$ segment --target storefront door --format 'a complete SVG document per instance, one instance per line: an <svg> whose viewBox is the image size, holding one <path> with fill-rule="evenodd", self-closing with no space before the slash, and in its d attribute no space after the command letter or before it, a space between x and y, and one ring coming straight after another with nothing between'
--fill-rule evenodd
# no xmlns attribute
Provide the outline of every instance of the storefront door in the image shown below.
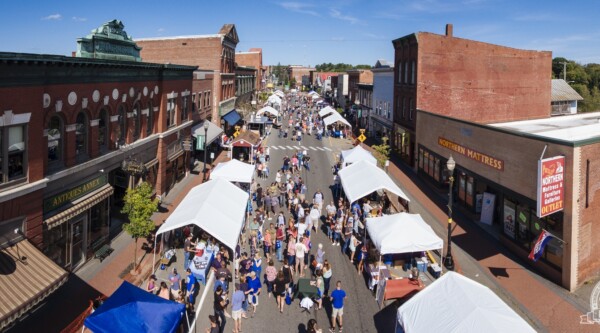
<svg viewBox="0 0 600 333"><path fill-rule="evenodd" d="M71 270L73 271L81 265L85 260L84 244L85 244L85 218L79 218L70 224L71 246L71 256L70 260L71 264Z"/></svg>

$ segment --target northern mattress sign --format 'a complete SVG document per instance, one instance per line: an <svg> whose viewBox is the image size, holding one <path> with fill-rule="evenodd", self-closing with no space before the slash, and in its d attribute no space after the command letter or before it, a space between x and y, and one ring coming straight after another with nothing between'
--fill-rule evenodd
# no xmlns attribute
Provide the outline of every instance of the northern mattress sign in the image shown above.
<svg viewBox="0 0 600 333"><path fill-rule="evenodd" d="M564 171L565 159L563 155L555 157L544 159L538 161L538 173L537 196L537 216L542 217L563 210L564 206Z"/></svg>
<svg viewBox="0 0 600 333"><path fill-rule="evenodd" d="M446 139L439 136L438 140L438 144L441 146L456 152L476 161L498 170L503 171L504 165L504 161L490 156L479 152Z"/></svg>

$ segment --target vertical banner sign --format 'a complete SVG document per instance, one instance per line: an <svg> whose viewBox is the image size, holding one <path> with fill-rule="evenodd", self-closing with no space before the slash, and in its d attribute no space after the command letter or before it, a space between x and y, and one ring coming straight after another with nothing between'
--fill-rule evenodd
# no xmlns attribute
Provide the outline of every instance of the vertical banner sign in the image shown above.
<svg viewBox="0 0 600 333"><path fill-rule="evenodd" d="M538 161L538 173L537 196L537 217L543 217L559 211L563 210L564 206L564 169L565 159L563 155L555 157L544 159Z"/></svg>

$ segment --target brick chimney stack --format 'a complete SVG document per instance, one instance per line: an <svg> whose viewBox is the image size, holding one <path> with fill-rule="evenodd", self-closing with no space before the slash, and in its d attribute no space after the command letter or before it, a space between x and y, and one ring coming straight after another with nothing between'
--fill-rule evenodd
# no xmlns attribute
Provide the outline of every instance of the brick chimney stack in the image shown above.
<svg viewBox="0 0 600 333"><path fill-rule="evenodd" d="M449 37L453 37L453 25L451 24L446 24L446 36Z"/></svg>

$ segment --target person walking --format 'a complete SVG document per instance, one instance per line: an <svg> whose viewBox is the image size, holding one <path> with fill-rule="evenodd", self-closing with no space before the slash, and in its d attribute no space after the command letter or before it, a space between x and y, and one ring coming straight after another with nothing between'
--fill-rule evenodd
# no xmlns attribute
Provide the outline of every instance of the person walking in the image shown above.
<svg viewBox="0 0 600 333"><path fill-rule="evenodd" d="M262 285L259 278L254 271L250 273L248 284L249 286L249 292L248 296L249 298L249 302L253 307L253 312L251 316L253 318L255 314L259 303L258 296L259 296L262 289Z"/></svg>
<svg viewBox="0 0 600 333"><path fill-rule="evenodd" d="M294 266L295 268L295 261L296 249L295 251L296 238L292 236L291 235L288 242L287 251L287 264L292 267L292 271Z"/></svg>
<svg viewBox="0 0 600 333"><path fill-rule="evenodd" d="M246 297L244 293L241 289L239 283L235 283L235 291L232 296L232 316L234 323L233 333L241 333L241 321L244 310L243 309L243 304Z"/></svg>
<svg viewBox="0 0 600 333"><path fill-rule="evenodd" d="M297 241L295 245L295 255L296 253L295 264L296 274L299 274L300 278L304 276L304 260L305 252L307 252L307 249L303 241L303 237L299 236Z"/></svg>
<svg viewBox="0 0 600 333"><path fill-rule="evenodd" d="M277 274L277 270L274 265L274 262L271 260L269 260L268 265L265 271L268 296L270 298L271 298L271 294L273 291L273 287Z"/></svg>
<svg viewBox="0 0 600 333"><path fill-rule="evenodd" d="M316 279L317 295L316 299L318 306L318 310L322 309L322 300L324 296L324 284L323 273L321 269L317 269L316 272Z"/></svg>
<svg viewBox="0 0 600 333"><path fill-rule="evenodd" d="M324 295L329 295L330 283L332 276L332 269L330 264L327 259L324 262L322 271L323 275L324 285Z"/></svg>
<svg viewBox="0 0 600 333"><path fill-rule="evenodd" d="M353 228L352 221L350 218L346 219L345 224L343 230L343 239L342 252L345 256L347 253L347 251L351 241Z"/></svg>
<svg viewBox="0 0 600 333"><path fill-rule="evenodd" d="M283 228L283 226L285 222L283 222L280 224L278 223L276 234L275 249L276 247L276 256L278 261L281 262L283 261L283 243L285 239L285 234Z"/></svg>
<svg viewBox="0 0 600 333"><path fill-rule="evenodd" d="M283 313L283 308L285 303L286 287L287 282L286 284L285 276L283 270L280 270L277 274L277 275L274 281L274 293L276 296L277 303L280 313Z"/></svg>
<svg viewBox="0 0 600 333"><path fill-rule="evenodd" d="M307 324L307 332L310 333L322 333L322 330L318 327L317 322L315 319L310 319Z"/></svg>
<svg viewBox="0 0 600 333"><path fill-rule="evenodd" d="M222 287L218 286L214 294L214 316L219 319L219 333L223 333L225 327L226 321L225 315L224 311L228 303L227 296L223 291Z"/></svg>
<svg viewBox="0 0 600 333"><path fill-rule="evenodd" d="M343 313L344 301L347 297L346 292L342 288L341 280L336 282L336 289L332 293L330 298L332 306L332 312L331 319L332 325L330 329L331 333L335 332L336 326L336 319L339 319L339 332L342 333L343 331L343 319L342 321Z"/></svg>

